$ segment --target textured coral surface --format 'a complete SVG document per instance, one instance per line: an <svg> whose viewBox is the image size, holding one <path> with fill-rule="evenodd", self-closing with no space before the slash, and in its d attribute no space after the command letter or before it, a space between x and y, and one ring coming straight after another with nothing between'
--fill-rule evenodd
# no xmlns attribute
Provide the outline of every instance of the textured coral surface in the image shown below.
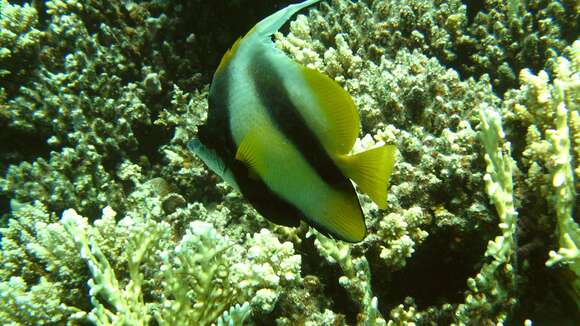
<svg viewBox="0 0 580 326"><path fill-rule="evenodd" d="M370 235L361 243L349 244L327 238L304 224L297 228L277 226L264 219L238 193L213 174L185 146L206 118L208 85L224 51L261 18L295 1L260 0L170 1L88 0L0 1L0 324L5 325L345 325L411 325L580 324L580 230L577 217L580 168L580 8L576 0L326 0L303 12L273 37L278 48L296 61L329 75L351 94L361 116L362 132L353 151L361 151L381 142L397 145L397 159L389 187L388 208L380 211L364 193L359 196Z"/></svg>

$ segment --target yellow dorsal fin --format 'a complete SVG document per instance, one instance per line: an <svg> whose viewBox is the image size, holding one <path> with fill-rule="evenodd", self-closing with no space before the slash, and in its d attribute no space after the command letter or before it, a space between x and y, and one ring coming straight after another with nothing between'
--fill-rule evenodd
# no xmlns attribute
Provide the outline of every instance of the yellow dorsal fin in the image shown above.
<svg viewBox="0 0 580 326"><path fill-rule="evenodd" d="M395 145L384 145L350 156L342 155L337 158L337 164L344 174L355 182L364 193L368 194L373 201L382 209L386 208L387 202L387 194L388 182L393 169L396 149Z"/></svg>
<svg viewBox="0 0 580 326"><path fill-rule="evenodd" d="M325 147L330 153L343 154L349 153L353 146L359 133L360 125L360 119L354 103L349 94L335 81L329 77L315 70L306 67L302 67L302 73L307 83L311 88L313 93L317 99L320 107L320 111L323 115L325 123L324 130L319 130L321 139Z"/></svg>
<svg viewBox="0 0 580 326"><path fill-rule="evenodd" d="M255 31L256 27L253 27L243 38L239 37L230 48L226 52L223 56L217 69L216 70L215 75L219 74L231 60L235 55L242 41L249 37Z"/></svg>
<svg viewBox="0 0 580 326"><path fill-rule="evenodd" d="M239 46L242 39L240 36L235 42L230 49L229 48L223 56L217 69L216 70L215 75L219 74L228 63L229 63L239 47Z"/></svg>

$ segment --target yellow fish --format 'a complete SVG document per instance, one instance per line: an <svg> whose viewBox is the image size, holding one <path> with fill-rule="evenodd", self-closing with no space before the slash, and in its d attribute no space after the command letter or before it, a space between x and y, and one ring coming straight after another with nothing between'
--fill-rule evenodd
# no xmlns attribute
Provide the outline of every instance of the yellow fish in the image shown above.
<svg viewBox="0 0 580 326"><path fill-rule="evenodd" d="M188 146L211 169L236 189L264 216L275 223L288 226L298 226L301 218L324 234L349 242L362 241L367 233L363 213L350 178L381 208L386 208L388 182L394 163L395 149L394 145L386 145L354 155L349 155L360 131L360 119L353 101L347 92L337 83L327 76L294 62L274 46L271 37L290 17L300 10L321 0L310 0L286 7L264 19L232 46L223 57L213 77L209 92L209 110L206 124L199 128L198 138L191 141Z"/></svg>

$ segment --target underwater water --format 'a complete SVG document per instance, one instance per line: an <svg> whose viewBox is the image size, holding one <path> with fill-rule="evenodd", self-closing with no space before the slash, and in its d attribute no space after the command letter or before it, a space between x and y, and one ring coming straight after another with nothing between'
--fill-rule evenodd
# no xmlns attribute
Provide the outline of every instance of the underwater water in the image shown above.
<svg viewBox="0 0 580 326"><path fill-rule="evenodd" d="M578 224L580 161L580 7L576 0L351 0L291 1L260 0L168 1L90 0L0 1L0 325L580 325L580 228Z"/></svg>

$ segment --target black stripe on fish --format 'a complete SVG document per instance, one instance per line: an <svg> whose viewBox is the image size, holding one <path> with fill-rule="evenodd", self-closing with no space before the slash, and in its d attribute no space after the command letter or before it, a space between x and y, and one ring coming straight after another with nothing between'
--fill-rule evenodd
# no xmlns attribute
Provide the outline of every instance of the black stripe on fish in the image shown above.
<svg viewBox="0 0 580 326"><path fill-rule="evenodd" d="M247 167L235 159L237 148L234 141L230 123L230 89L231 77L229 69L225 69L215 76L210 89L208 99L209 106L207 123L199 128L198 135L199 140L207 147L215 150L224 162L227 168L231 170L242 194L256 209L260 214L275 223L288 226L297 226L301 223L299 217L303 215L297 208L269 189L262 180L250 179Z"/></svg>
<svg viewBox="0 0 580 326"><path fill-rule="evenodd" d="M348 180L338 168L328 154L315 134L308 126L294 104L285 88L283 81L283 77L277 72L275 67L271 64L266 56L260 53L256 53L252 59L251 66L253 67L251 74L259 100L266 109L270 117L274 122L279 130L284 134L286 138L292 142L310 165L327 184L335 188L352 190L352 186Z"/></svg>
<svg viewBox="0 0 580 326"><path fill-rule="evenodd" d="M328 154L315 134L308 126L298 110L292 102L288 93L284 87L282 78L273 66L269 62L265 55L256 53L252 59L251 65L252 67L251 74L259 100L268 113L273 122L286 138L292 142L309 164L328 185L342 192L349 194L354 200L358 202L355 190L347 177L343 175ZM335 232L320 224L315 218L302 214L305 219L315 228L324 235L346 241L348 240L338 236ZM362 210L358 204L362 216Z"/></svg>
<svg viewBox="0 0 580 326"><path fill-rule="evenodd" d="M255 179L249 176L247 167L241 161L235 161L234 166L231 167L237 182L243 195L253 206L260 214L269 220L277 224L295 227L300 224L300 217L304 215L299 209L287 201L271 190L267 186L261 179Z"/></svg>
<svg viewBox="0 0 580 326"><path fill-rule="evenodd" d="M208 98L208 104L209 106L207 120L203 126L199 128L198 137L206 147L214 149L227 165L231 165L235 157L236 147L231 130L230 121L230 109L229 104L231 95L230 94L231 73L229 69L225 70L215 75L210 88Z"/></svg>

